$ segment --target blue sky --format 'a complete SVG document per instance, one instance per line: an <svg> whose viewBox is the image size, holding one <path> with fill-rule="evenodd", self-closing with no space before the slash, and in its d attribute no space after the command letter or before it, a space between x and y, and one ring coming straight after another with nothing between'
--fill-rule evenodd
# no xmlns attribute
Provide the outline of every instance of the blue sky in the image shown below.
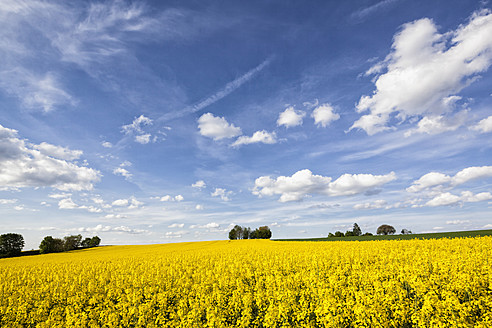
<svg viewBox="0 0 492 328"><path fill-rule="evenodd" d="M492 11L489 2L384 0L287 2L281 1L4 1L0 3L0 231L24 234L27 249L36 248L44 236L99 235L105 244L131 244L226 239L232 224L254 227L268 224L276 238L324 236L337 230L347 231L356 221L364 231L374 232L381 223L418 232L492 228L492 165L491 161L492 111Z"/></svg>

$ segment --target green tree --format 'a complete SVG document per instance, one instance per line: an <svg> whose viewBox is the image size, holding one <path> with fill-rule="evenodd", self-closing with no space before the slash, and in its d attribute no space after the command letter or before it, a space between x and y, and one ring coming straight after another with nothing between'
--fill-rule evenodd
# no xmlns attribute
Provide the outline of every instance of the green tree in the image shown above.
<svg viewBox="0 0 492 328"><path fill-rule="evenodd" d="M345 237L354 236L355 236L354 232L350 230L348 231L346 231L345 236Z"/></svg>
<svg viewBox="0 0 492 328"><path fill-rule="evenodd" d="M67 251L76 249L80 247L81 245L82 240L82 236L79 234L77 235L75 235L65 236L63 242L64 240L64 250Z"/></svg>
<svg viewBox="0 0 492 328"><path fill-rule="evenodd" d="M336 236L332 233L330 232L329 232L328 237L331 238Z"/></svg>
<svg viewBox="0 0 492 328"><path fill-rule="evenodd" d="M14 256L20 254L21 251L24 246L24 239L22 235L14 233L6 233L8 234L4 234L0 235L0 254L4 254L8 256Z"/></svg>
<svg viewBox="0 0 492 328"><path fill-rule="evenodd" d="M402 229L401 232L401 234L405 235L408 234L412 234L412 231L411 231L407 229Z"/></svg>
<svg viewBox="0 0 492 328"><path fill-rule="evenodd" d="M39 247L41 253L43 254L57 252L62 252L64 249L64 242L63 240L58 238L54 238L51 236L46 236L42 241Z"/></svg>
<svg viewBox="0 0 492 328"><path fill-rule="evenodd" d="M246 229L238 225L235 225L233 229L229 232L229 239L233 240L236 239L243 239L243 230Z"/></svg>
<svg viewBox="0 0 492 328"><path fill-rule="evenodd" d="M340 231L336 231L334 235L336 237L344 237L344 233Z"/></svg>
<svg viewBox="0 0 492 328"><path fill-rule="evenodd" d="M92 236L90 243L89 242L89 247L95 247L99 246L101 241L100 237L96 236L94 236L93 238Z"/></svg>
<svg viewBox="0 0 492 328"><path fill-rule="evenodd" d="M358 224L356 223L354 223L353 228L353 234L354 236L358 236L362 235L362 231Z"/></svg>
<svg viewBox="0 0 492 328"><path fill-rule="evenodd" d="M393 226L385 224L379 226L376 233L379 235L391 235L395 233L396 231L396 230Z"/></svg>

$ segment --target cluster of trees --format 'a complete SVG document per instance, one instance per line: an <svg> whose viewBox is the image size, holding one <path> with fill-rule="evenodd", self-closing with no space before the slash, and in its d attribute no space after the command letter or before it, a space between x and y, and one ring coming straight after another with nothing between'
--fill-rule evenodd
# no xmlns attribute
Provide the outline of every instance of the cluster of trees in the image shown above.
<svg viewBox="0 0 492 328"><path fill-rule="evenodd" d="M357 223L354 223L353 228L352 230L349 230L344 233L340 231L336 231L334 234L330 232L328 235L328 237L339 237L358 236L372 236L372 234L368 232L367 232L363 234L361 229Z"/></svg>
<svg viewBox="0 0 492 328"><path fill-rule="evenodd" d="M334 234L330 232L327 237L337 237L360 236L371 236L374 234L367 232L363 234L362 235L362 231L356 222L355 224L354 222L353 229L348 231L344 233L340 231L336 231ZM396 229L392 226L390 225L384 224L380 226L379 226L376 231L377 235L392 235L396 233ZM406 229L402 229L401 234L412 234L412 231Z"/></svg>
<svg viewBox="0 0 492 328"><path fill-rule="evenodd" d="M16 256L20 254L24 246L24 239L22 235L14 233L8 233L0 235L0 257L7 257Z"/></svg>
<svg viewBox="0 0 492 328"><path fill-rule="evenodd" d="M270 239L272 235L272 233L269 227L267 226L262 226L252 231L251 228L242 227L238 225L236 225L229 233L229 239L231 240L242 239Z"/></svg>
<svg viewBox="0 0 492 328"><path fill-rule="evenodd" d="M58 238L54 238L51 236L46 236L42 241L39 247L41 254L50 253L67 251L74 250L80 248L84 248L95 247L99 245L102 240L97 236L90 238L86 238L82 240L82 236L80 234L76 235L65 236L63 239Z"/></svg>

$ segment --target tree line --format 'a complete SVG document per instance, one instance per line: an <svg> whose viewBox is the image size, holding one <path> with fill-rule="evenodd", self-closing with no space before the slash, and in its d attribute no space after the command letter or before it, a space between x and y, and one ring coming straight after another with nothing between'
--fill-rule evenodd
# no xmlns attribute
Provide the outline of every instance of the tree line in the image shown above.
<svg viewBox="0 0 492 328"><path fill-rule="evenodd" d="M251 228L242 227L236 224L233 229L229 232L229 240L246 239L270 239L272 235L271 229L267 226L262 226L252 231Z"/></svg>
<svg viewBox="0 0 492 328"><path fill-rule="evenodd" d="M361 229L357 223L354 223L353 228L352 230L349 230L344 233L340 231L336 231L334 234L330 232L327 237L338 237L361 236L372 236L373 234L369 232L362 234L362 230ZM376 233L378 235L392 235L396 233L396 229L392 226L391 225L383 224L378 227ZM407 229L402 229L400 234L412 234L412 231L411 231Z"/></svg>
<svg viewBox="0 0 492 328"><path fill-rule="evenodd" d="M99 246L101 239L97 236L83 239L81 234L66 236L63 239L59 238L54 238L51 236L46 236L42 241L39 247L39 253L43 254L50 253L68 251L83 248L87 248ZM0 234L0 257L11 257L20 255L25 244L23 236L20 234L14 233ZM33 251L29 255L38 254L38 251Z"/></svg>
<svg viewBox="0 0 492 328"><path fill-rule="evenodd" d="M77 249L82 248L86 248L95 247L99 245L102 240L97 236L90 238L86 238L82 240L83 236L79 234L75 235L65 236L63 239L59 238L54 238L51 236L46 236L42 241L39 248L41 254L59 252L68 251Z"/></svg>

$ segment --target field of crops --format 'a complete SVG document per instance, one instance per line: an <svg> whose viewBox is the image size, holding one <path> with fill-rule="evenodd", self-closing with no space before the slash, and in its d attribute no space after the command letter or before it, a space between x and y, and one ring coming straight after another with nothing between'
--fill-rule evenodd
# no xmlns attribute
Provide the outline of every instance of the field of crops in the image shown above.
<svg viewBox="0 0 492 328"><path fill-rule="evenodd" d="M139 246L111 246L71 252L0 260L0 327L375 327L492 327L492 272L489 260L492 254L492 237L450 239L352 242L277 242L264 240L225 241Z"/></svg>

